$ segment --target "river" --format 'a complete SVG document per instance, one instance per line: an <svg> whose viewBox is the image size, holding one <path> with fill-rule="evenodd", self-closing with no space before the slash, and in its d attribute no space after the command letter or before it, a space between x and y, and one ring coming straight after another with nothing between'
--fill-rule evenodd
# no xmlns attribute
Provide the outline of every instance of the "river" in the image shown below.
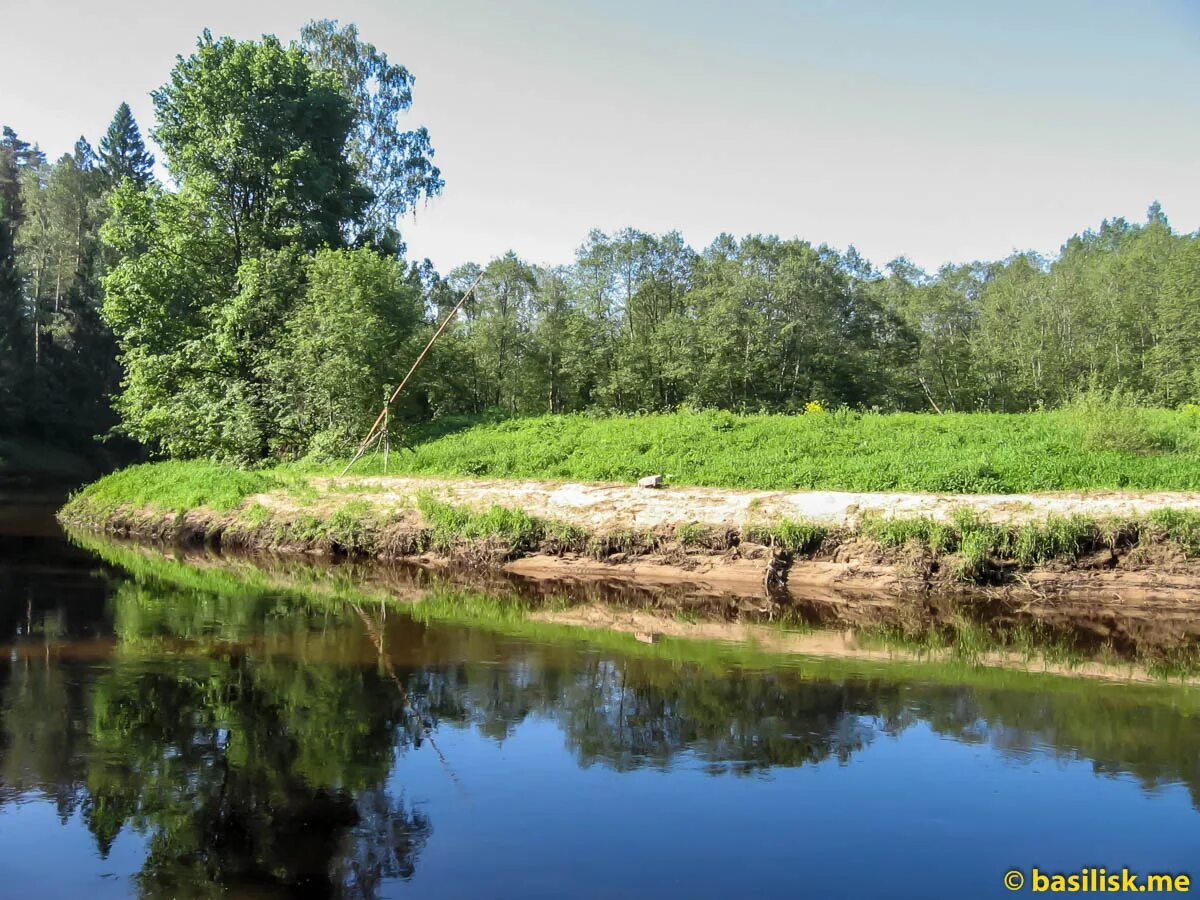
<svg viewBox="0 0 1200 900"><path fill-rule="evenodd" d="M177 578L72 544L55 529L45 503L7 504L0 521L0 895L27 898L154 896L521 897L964 897L1011 896L1001 880L1009 870L1075 873L1088 866L1148 873L1189 873L1200 856L1200 697L1194 688L1116 683L1020 673L754 656L541 630L415 617L313 588L309 593L195 567Z"/></svg>

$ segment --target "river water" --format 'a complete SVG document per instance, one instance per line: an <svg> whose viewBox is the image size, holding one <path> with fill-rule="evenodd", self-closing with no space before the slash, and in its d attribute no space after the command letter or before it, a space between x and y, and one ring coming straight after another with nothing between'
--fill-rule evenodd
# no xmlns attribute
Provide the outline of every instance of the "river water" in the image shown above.
<svg viewBox="0 0 1200 900"><path fill-rule="evenodd" d="M1200 875L1200 699L1195 688L1101 682L1019 673L755 656L672 642L649 644L507 624L500 615L482 625L404 615L313 584L308 592L186 563L132 564L130 554L98 554L65 541L41 509L8 507L0 525L0 897L238 896L457 897L1009 896L1001 880L1008 869L1071 872L1088 866Z"/></svg>

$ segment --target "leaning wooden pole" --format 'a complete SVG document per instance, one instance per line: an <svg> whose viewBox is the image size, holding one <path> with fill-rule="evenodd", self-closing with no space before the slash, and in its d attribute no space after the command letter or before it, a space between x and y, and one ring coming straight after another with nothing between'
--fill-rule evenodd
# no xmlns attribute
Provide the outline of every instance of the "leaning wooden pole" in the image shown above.
<svg viewBox="0 0 1200 900"><path fill-rule="evenodd" d="M482 280L483 273L481 272L444 319L440 325L398 386L388 399L353 457L341 473L343 477L364 453L386 417L390 406L402 391L433 345Z"/></svg>

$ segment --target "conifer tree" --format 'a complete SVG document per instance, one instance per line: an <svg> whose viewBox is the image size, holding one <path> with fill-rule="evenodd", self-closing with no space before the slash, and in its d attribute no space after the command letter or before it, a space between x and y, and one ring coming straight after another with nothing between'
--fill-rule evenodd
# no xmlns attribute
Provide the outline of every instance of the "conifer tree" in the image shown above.
<svg viewBox="0 0 1200 900"><path fill-rule="evenodd" d="M121 102L110 125L99 145L100 168L113 186L128 177L143 188L152 180L153 156L147 151L138 126L127 103Z"/></svg>
<svg viewBox="0 0 1200 900"><path fill-rule="evenodd" d="M21 279L17 264L14 239L15 223L9 216L9 208L0 197L0 418L10 421L14 418L13 403L20 372L24 347L24 330L25 322L22 313Z"/></svg>
<svg viewBox="0 0 1200 900"><path fill-rule="evenodd" d="M28 165L35 153L28 142L21 140L11 127L4 125L0 142L0 212L9 222L14 233L24 217L21 197L20 176L22 168Z"/></svg>

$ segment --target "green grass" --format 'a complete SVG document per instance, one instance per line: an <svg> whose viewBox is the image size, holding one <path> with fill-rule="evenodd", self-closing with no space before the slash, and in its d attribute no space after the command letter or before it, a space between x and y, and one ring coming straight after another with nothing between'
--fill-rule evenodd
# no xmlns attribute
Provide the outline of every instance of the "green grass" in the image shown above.
<svg viewBox="0 0 1200 900"><path fill-rule="evenodd" d="M647 474L666 474L671 483L739 488L983 493L1097 489L1200 490L1200 414L1190 410L1121 409L1098 412L1076 409L1022 414L874 414L845 412L796 416L690 412L636 416L551 416L482 423L469 428L456 419L453 428L422 430L434 436L391 458L389 474L632 482ZM146 504L177 511L203 506L230 510L250 494L284 485L298 500L312 501L317 495L305 482L306 475L340 473L343 464L300 462L252 472L205 461L175 461L131 467L88 486L77 498L93 508ZM368 456L355 465L354 475L379 474L383 460ZM909 537L880 528L879 540L904 542Z"/></svg>
<svg viewBox="0 0 1200 900"><path fill-rule="evenodd" d="M1117 524L1089 520L1082 517L1049 516L1045 520L1016 526L994 524L983 520L972 510L965 508L956 511L949 523L923 517L905 518L864 517L860 523L859 533L885 547L898 547L913 544L935 556L954 554L958 577L964 581L985 581L997 562L1014 563L1023 568L1031 568L1052 561L1070 562L1089 551L1110 547L1118 534L1125 534L1131 542L1136 542L1145 526L1134 522ZM1170 540L1174 537L1163 529L1158 536Z"/></svg>
<svg viewBox="0 0 1200 900"><path fill-rule="evenodd" d="M248 471L230 466L200 461L167 461L132 466L106 476L88 485L73 496L67 508L86 509L94 512L123 507L139 508L150 506L166 511L181 512L200 507L221 511L235 509L246 497L278 487L283 483L279 476L267 471Z"/></svg>
<svg viewBox="0 0 1200 900"><path fill-rule="evenodd" d="M1166 539L1179 546L1188 558L1200 557L1200 513L1186 510L1163 509L1153 512L1150 517L1150 527Z"/></svg>
<svg viewBox="0 0 1200 900"><path fill-rule="evenodd" d="M1200 490L1200 411L1120 407L1094 399L1060 411L1022 414L871 414L847 412L794 416L690 412L637 416L559 416L484 422L472 426L458 419L443 428L427 427L413 450L393 453L390 473L629 482L649 473L666 474L672 483L744 488L1004 492L1079 489ZM282 524L293 538L327 540L350 547L368 546L374 521L365 501L379 486L363 485L363 499L353 501L350 487L334 494L349 501L332 513L315 514L320 494L307 478L341 472L341 464L304 462L251 471L205 461L172 461L131 467L101 479L78 493L63 512L66 521L98 520L118 508L179 513L202 506L218 512L238 508L254 493L279 489L304 510ZM961 579L984 581L1000 560L1029 567L1148 536L1178 545L1188 557L1200 557L1200 513L1162 511L1145 523L1104 523L1061 517L1017 528L993 526L964 511L948 523L926 518L864 518L860 531L885 547L922 546L936 556L952 554ZM656 546L656 537L642 533L588 535L570 525L540 520L519 510L496 507L480 513L448 506L427 495L420 503L435 550L474 540L506 545L511 553L526 552L541 543L603 555L622 550L636 552ZM813 554L831 535L824 525L796 521L748 528L745 537L799 554ZM685 547L718 546L723 537L683 522L675 535ZM242 511L238 520L249 527L264 527L270 517L263 511ZM372 457L359 462L355 475L370 475L382 462Z"/></svg>
<svg viewBox="0 0 1200 900"><path fill-rule="evenodd" d="M789 520L784 520L772 526L748 526L745 531L745 536L748 540L768 545L793 553L803 555L811 555L817 551L830 533L830 529L817 523Z"/></svg>
<svg viewBox="0 0 1200 900"><path fill-rule="evenodd" d="M879 414L844 412L795 416L692 412L631 416L572 415L514 419L455 430L390 456L389 474L630 482L648 474L665 474L671 483L762 489L1000 493L1098 488L1200 490L1200 414L1187 410L1104 407L1018 414ZM380 473L382 458L368 457L355 464L354 474ZM339 473L343 464L297 464L296 471Z"/></svg>
<svg viewBox="0 0 1200 900"><path fill-rule="evenodd" d="M482 513L439 501L428 493L418 496L418 506L431 531L429 544L435 551L448 552L463 541L495 541L507 545L511 553L535 549L545 533L541 521L522 511L495 505Z"/></svg>
<svg viewBox="0 0 1200 900"><path fill-rule="evenodd" d="M445 503L428 493L418 494L417 505L427 526L426 546L436 551L448 553L465 544L481 542L502 546L508 556L536 550L544 543L552 550L581 550L587 547L588 536L583 530L569 524L532 516L522 510L495 505L482 512Z"/></svg>
<svg viewBox="0 0 1200 900"><path fill-rule="evenodd" d="M360 500L353 500L347 502L334 511L325 524L325 534L327 539L345 548L361 551L370 551L374 547L376 511L367 502Z"/></svg>

